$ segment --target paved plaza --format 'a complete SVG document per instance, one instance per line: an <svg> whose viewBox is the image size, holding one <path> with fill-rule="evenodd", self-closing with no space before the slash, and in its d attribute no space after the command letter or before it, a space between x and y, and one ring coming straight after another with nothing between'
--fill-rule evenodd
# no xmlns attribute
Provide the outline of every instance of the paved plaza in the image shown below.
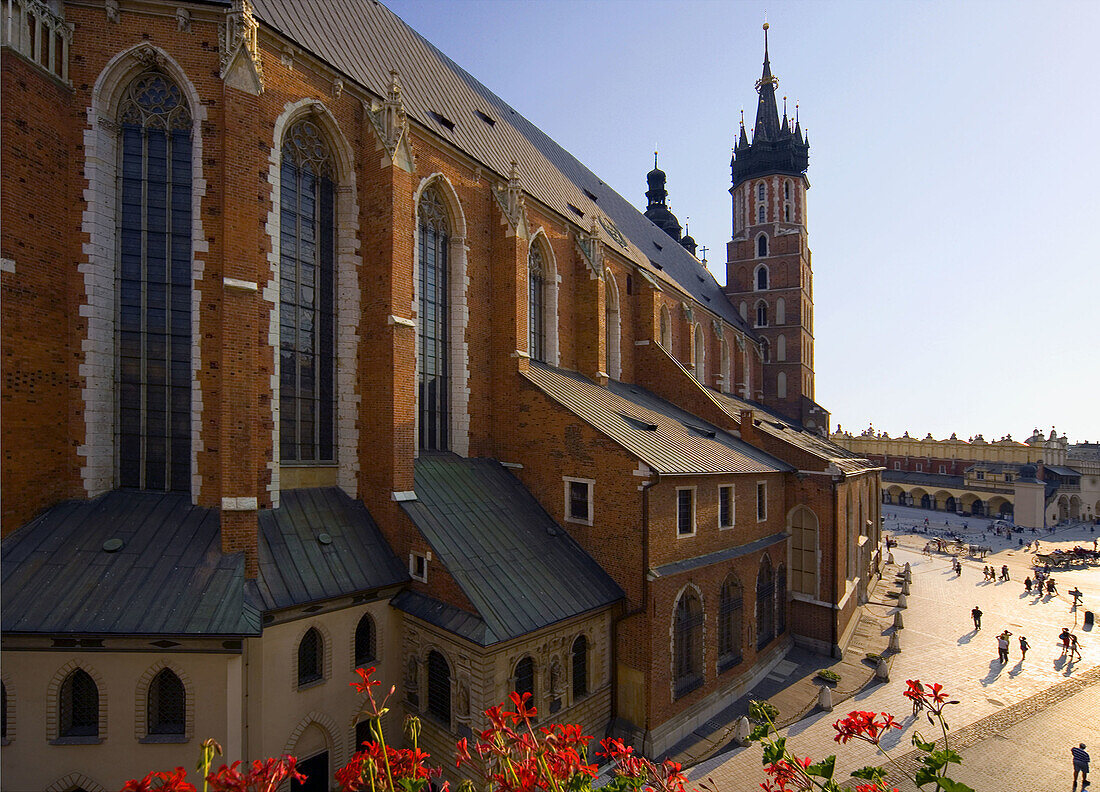
<svg viewBox="0 0 1100 792"><path fill-rule="evenodd" d="M854 709L894 713L905 727L884 742L893 755L912 765L912 734L919 729L926 738L934 735L926 720L917 721L902 694L907 678L942 683L959 705L947 708L952 737L963 749L964 766L953 775L978 790L1071 790L1070 746L1085 741L1100 773L1100 719L1094 717L1100 700L1100 642L1096 631L1083 625L1085 610L1100 609L1100 571L1095 567L1053 572L1060 594L1053 596L1025 595L1022 581L1031 570L1033 555L1018 544L1019 535L998 538L989 531L990 520L958 517L937 512L886 506L886 533L900 541L893 553L898 566L911 563L913 581L901 633L901 653L893 656L890 682L880 683L858 672L863 649L857 638L847 657L838 690L858 690L828 713L811 706L810 715L783 729L795 753L818 758L837 752L837 780L845 780L852 769L886 760L866 743L836 744L832 723ZM718 792L758 789L763 779L759 746L733 747L727 740L717 754L691 767L687 775L695 783L711 778ZM923 518L929 517L930 529L962 532L967 543L989 545L993 550L984 560L963 558L961 578L951 570L951 556L922 554L928 536L910 529L924 530ZM884 644L893 629L889 590L896 590L897 567L889 567L859 627L866 639ZM1043 550L1092 545L1095 527L1076 525L1048 534L1023 534L1024 542L1039 537ZM1070 662L1056 638L1062 627L1069 627L1079 636L1082 659ZM997 657L996 635L1007 628L1013 633L1008 664L1001 665ZM983 579L982 567L1008 565L1011 581L993 583ZM800 711L799 703L779 692L765 695L783 711ZM804 678L790 687L811 705L813 689ZM1075 611L1067 592L1076 586L1084 593L1084 605ZM976 604L983 612L982 629L976 632L969 613ZM1032 648L1021 660L1018 637L1025 634ZM904 792L916 788L898 776L892 780ZM826 657L820 666L839 667Z"/></svg>

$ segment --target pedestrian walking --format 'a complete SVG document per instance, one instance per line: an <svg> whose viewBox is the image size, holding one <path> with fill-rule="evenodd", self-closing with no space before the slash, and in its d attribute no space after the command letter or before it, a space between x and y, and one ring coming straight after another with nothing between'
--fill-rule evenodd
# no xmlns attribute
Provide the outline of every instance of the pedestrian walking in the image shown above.
<svg viewBox="0 0 1100 792"><path fill-rule="evenodd" d="M1057 594L1056 582L1053 578L1049 578L1051 579L1047 580L1046 587L1047 594Z"/></svg>
<svg viewBox="0 0 1100 792"><path fill-rule="evenodd" d="M1009 655L1009 638L1012 634L1007 630L1006 630L997 637L998 651L998 656L1001 663L1006 665Z"/></svg>
<svg viewBox="0 0 1100 792"><path fill-rule="evenodd" d="M1076 609L1078 607L1083 596L1083 594L1080 590L1076 588L1070 590L1068 593L1073 599L1073 609Z"/></svg>
<svg viewBox="0 0 1100 792"><path fill-rule="evenodd" d="M1001 581L1010 581L1009 569L1006 565L1002 565L1001 572Z"/></svg>
<svg viewBox="0 0 1100 792"><path fill-rule="evenodd" d="M1032 585L1032 581L1029 575L1024 581L1025 590L1025 594L1030 594Z"/></svg>
<svg viewBox="0 0 1100 792"><path fill-rule="evenodd" d="M1021 635L1019 639L1019 644L1021 655L1021 662L1026 658L1026 654L1030 647L1026 637Z"/></svg>
<svg viewBox="0 0 1100 792"><path fill-rule="evenodd" d="M1073 787L1076 791L1078 775L1081 775L1082 781L1082 789L1089 785L1088 776L1090 758L1084 743L1080 743L1079 747L1072 748L1071 752L1074 770Z"/></svg>
<svg viewBox="0 0 1100 792"><path fill-rule="evenodd" d="M924 702L923 698L919 696L915 696L913 699L913 715L917 717L924 706ZM920 693L924 693L924 685L918 680L914 680L913 683L915 692Z"/></svg>
<svg viewBox="0 0 1100 792"><path fill-rule="evenodd" d="M977 605L972 609L972 617L976 631L979 631L981 628L981 624L982 612Z"/></svg>
<svg viewBox="0 0 1100 792"><path fill-rule="evenodd" d="M1071 633L1070 638L1069 650L1071 661L1075 654L1077 659L1083 659L1079 649L1078 639L1076 635Z"/></svg>
<svg viewBox="0 0 1100 792"><path fill-rule="evenodd" d="M1064 655L1068 652L1070 643L1070 637L1071 637L1069 629L1064 627L1062 631L1059 635L1059 639L1061 640L1063 648L1061 653Z"/></svg>
<svg viewBox="0 0 1100 792"><path fill-rule="evenodd" d="M953 568L956 576L961 576L962 567L960 561L956 557L953 561Z"/></svg>

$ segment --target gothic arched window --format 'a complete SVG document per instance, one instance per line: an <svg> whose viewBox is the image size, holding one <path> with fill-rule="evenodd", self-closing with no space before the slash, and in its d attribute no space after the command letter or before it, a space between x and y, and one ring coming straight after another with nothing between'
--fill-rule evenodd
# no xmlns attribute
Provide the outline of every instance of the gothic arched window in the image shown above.
<svg viewBox="0 0 1100 792"><path fill-rule="evenodd" d="M783 563L778 566L776 577L776 593L775 597L776 617L776 635L782 635L786 630L787 590L787 578L786 567Z"/></svg>
<svg viewBox="0 0 1100 792"><path fill-rule="evenodd" d="M701 603L698 598L691 590L683 592L676 606L674 626L674 693L678 698L703 684L703 647L702 643L703 615Z"/></svg>
<svg viewBox="0 0 1100 792"><path fill-rule="evenodd" d="M767 290L769 287L769 276L768 267L761 265L757 267L756 276L756 290Z"/></svg>
<svg viewBox="0 0 1100 792"><path fill-rule="evenodd" d="M298 649L298 685L303 686L323 679L324 657L324 640L316 628L310 628L301 639Z"/></svg>
<svg viewBox="0 0 1100 792"><path fill-rule="evenodd" d="M605 270L606 276L605 324L606 357L608 373L612 379L621 379L621 357L620 347L621 333L618 289L614 277L609 270Z"/></svg>
<svg viewBox="0 0 1100 792"><path fill-rule="evenodd" d="M335 204L334 159L317 124L305 118L291 125L284 139L281 154L280 229L280 454L282 462L335 462Z"/></svg>
<svg viewBox="0 0 1100 792"><path fill-rule="evenodd" d="M59 736L63 738L78 737L99 737L99 694L96 684L90 675L82 669L78 668L68 675L61 687L59 702Z"/></svg>
<svg viewBox="0 0 1100 792"><path fill-rule="evenodd" d="M731 573L725 580L721 589L718 616L718 669L720 673L739 664L742 660L741 641L743 614L743 601L742 588L736 576Z"/></svg>
<svg viewBox="0 0 1100 792"><path fill-rule="evenodd" d="M773 573L770 561L766 555L761 559L756 586L757 649L761 650L775 638L775 585Z"/></svg>
<svg viewBox="0 0 1100 792"><path fill-rule="evenodd" d="M545 298L545 267L540 246L537 242L530 245L528 260L528 297L529 355L534 360L546 363Z"/></svg>
<svg viewBox="0 0 1100 792"><path fill-rule="evenodd" d="M667 350L671 352L672 348L672 339L671 320L670 313L667 307L662 304L660 314L660 344Z"/></svg>
<svg viewBox="0 0 1100 792"><path fill-rule="evenodd" d="M127 87L119 109L120 134L118 184L117 351L118 485L154 490L188 491L191 485L192 221L192 116L179 87L161 72L147 71L134 78Z"/></svg>
<svg viewBox="0 0 1100 792"><path fill-rule="evenodd" d="M768 255L768 240L766 235L762 234L758 237L757 244L757 253L758 257L764 257Z"/></svg>
<svg viewBox="0 0 1100 792"><path fill-rule="evenodd" d="M427 661L427 681L428 685L427 706L430 714L449 727L451 710L451 682L449 666L447 660L440 652L434 650L429 653Z"/></svg>
<svg viewBox="0 0 1100 792"><path fill-rule="evenodd" d="M163 668L149 684L147 695L147 730L150 735L181 735L185 734L186 694L184 686L179 677L169 668Z"/></svg>
<svg viewBox="0 0 1100 792"><path fill-rule="evenodd" d="M418 288L419 294L418 325L418 443L422 450L447 450L449 446L450 395L449 390L449 314L447 253L449 238L449 223L442 196L434 186L428 186L421 195L418 208L419 222L418 234L419 258Z"/></svg>
<svg viewBox="0 0 1100 792"><path fill-rule="evenodd" d="M517 663L514 670L513 681L513 688L515 692L520 694L529 693L532 700L528 705L534 705L533 701L535 694L535 665L533 660L530 656L526 656Z"/></svg>
<svg viewBox="0 0 1100 792"><path fill-rule="evenodd" d="M373 620L369 613L364 613L357 625L354 638L354 660L356 667L363 667L374 661L376 656L375 632Z"/></svg>
<svg viewBox="0 0 1100 792"><path fill-rule="evenodd" d="M574 702L588 693L588 683L587 660L588 650L586 636L580 635L574 641L572 647L572 689Z"/></svg>
<svg viewBox="0 0 1100 792"><path fill-rule="evenodd" d="M810 595L816 595L818 522L815 513L804 507L798 507L790 517L789 531L791 535L791 567L794 591Z"/></svg>
<svg viewBox="0 0 1100 792"><path fill-rule="evenodd" d="M757 305L756 310L756 327L764 327L768 325L767 310L767 304L761 300Z"/></svg>

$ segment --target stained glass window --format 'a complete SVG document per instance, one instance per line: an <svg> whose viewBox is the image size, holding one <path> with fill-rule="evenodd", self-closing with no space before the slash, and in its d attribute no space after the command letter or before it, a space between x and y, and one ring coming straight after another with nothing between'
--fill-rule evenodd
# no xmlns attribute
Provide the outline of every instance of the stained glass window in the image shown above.
<svg viewBox="0 0 1100 792"><path fill-rule="evenodd" d="M449 446L449 356L448 352L449 316L447 250L449 237L449 228L442 198L435 188L429 187L422 193L419 204L419 263L418 286L419 293L418 330L418 446L426 450L447 450Z"/></svg>
<svg viewBox="0 0 1100 792"><path fill-rule="evenodd" d="M127 87L119 109L120 134L118 188L117 347L118 351L117 442L119 486L145 489L185 491L190 488L191 424L191 295L192 117L179 87L159 71L141 73Z"/></svg>

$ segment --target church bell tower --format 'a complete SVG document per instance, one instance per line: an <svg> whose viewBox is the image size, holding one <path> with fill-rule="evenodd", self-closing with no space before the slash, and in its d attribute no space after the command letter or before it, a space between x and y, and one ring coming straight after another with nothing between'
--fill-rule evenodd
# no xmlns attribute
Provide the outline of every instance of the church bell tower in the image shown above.
<svg viewBox="0 0 1100 792"><path fill-rule="evenodd" d="M742 116L739 137L732 156L732 238L727 247L726 295L765 342L762 384L756 384L749 398L756 399L808 428L828 431L828 414L814 402L813 331L813 305L811 255L807 243L806 195L810 185L806 176L809 143L800 126L797 111L792 125L784 105L781 119L776 98L777 78L772 75L768 49L768 23L763 24L765 49L762 75L756 86L758 97L756 121L749 139Z"/></svg>

